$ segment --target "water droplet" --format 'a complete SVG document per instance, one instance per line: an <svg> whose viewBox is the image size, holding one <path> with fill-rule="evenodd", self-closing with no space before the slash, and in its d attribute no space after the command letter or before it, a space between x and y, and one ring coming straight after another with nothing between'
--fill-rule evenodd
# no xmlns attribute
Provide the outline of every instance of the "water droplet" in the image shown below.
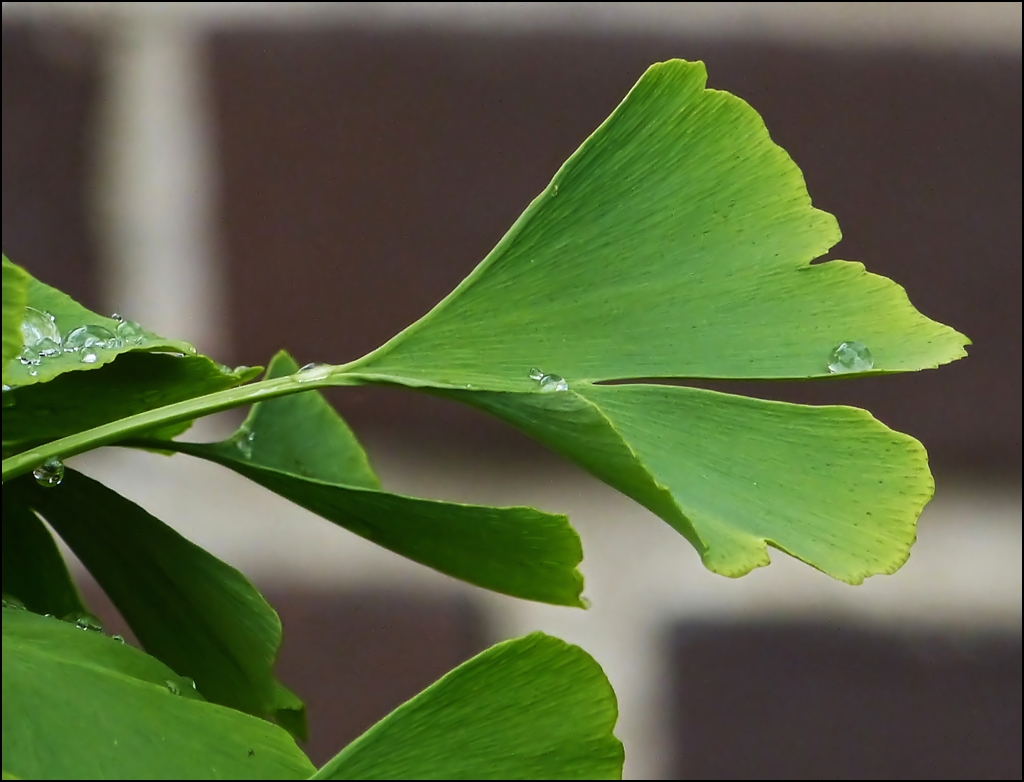
<svg viewBox="0 0 1024 782"><path fill-rule="evenodd" d="M256 438L256 432L249 430L245 431L240 431L237 437L236 444L243 457L247 459L251 459L253 455L254 442Z"/></svg>
<svg viewBox="0 0 1024 782"><path fill-rule="evenodd" d="M551 193L553 197L558 195L559 191L559 187L557 183L552 186L552 191Z"/></svg>
<svg viewBox="0 0 1024 782"><path fill-rule="evenodd" d="M26 608L25 604L18 598L4 593L2 600L2 607L17 610L25 610Z"/></svg>
<svg viewBox="0 0 1024 782"><path fill-rule="evenodd" d="M115 349L121 346L121 341L115 334L105 327L91 324L82 326L71 331L64 340L63 345L65 352L76 352L92 348L94 353L96 349ZM94 363L88 361L84 363Z"/></svg>
<svg viewBox="0 0 1024 782"><path fill-rule="evenodd" d="M4 393L8 392L12 390L12 387L6 384L2 384L2 390Z"/></svg>
<svg viewBox="0 0 1024 782"><path fill-rule="evenodd" d="M828 356L828 370L834 374L868 372L874 367L874 362L870 352L864 344L856 341L844 341L835 347Z"/></svg>
<svg viewBox="0 0 1024 782"><path fill-rule="evenodd" d="M80 629L89 631L102 632L102 625L98 618L91 614L84 612L78 612L65 615L62 620L68 622L75 624Z"/></svg>
<svg viewBox="0 0 1024 782"><path fill-rule="evenodd" d="M546 393L568 391L568 383L560 376L553 374L546 374L539 380L541 392Z"/></svg>
<svg viewBox="0 0 1024 782"><path fill-rule="evenodd" d="M25 366L38 366L41 362L41 358L34 347L26 346L22 350L19 356L19 362Z"/></svg>
<svg viewBox="0 0 1024 782"><path fill-rule="evenodd" d="M27 307L20 327L21 329L23 345L32 349L41 341L47 339L59 345L61 341L61 335L55 323L55 318L49 313L31 307Z"/></svg>
<svg viewBox="0 0 1024 782"><path fill-rule="evenodd" d="M98 632L102 632L102 625L96 618L88 615L82 615L74 622L79 629Z"/></svg>
<svg viewBox="0 0 1024 782"><path fill-rule="evenodd" d="M34 347L40 358L47 358L59 355L62 351L62 347L60 343L48 338L42 338Z"/></svg>
<svg viewBox="0 0 1024 782"><path fill-rule="evenodd" d="M529 374L530 379L535 381L539 381L543 378L545 373L539 368L534 367L530 369Z"/></svg>
<svg viewBox="0 0 1024 782"><path fill-rule="evenodd" d="M110 318L120 323L125 320L123 316L116 312L111 314Z"/></svg>
<svg viewBox="0 0 1024 782"><path fill-rule="evenodd" d="M138 344L146 340L146 333L139 324L133 321L123 319L118 316L119 322L116 328L117 336L127 344Z"/></svg>
<svg viewBox="0 0 1024 782"><path fill-rule="evenodd" d="M118 634L111 635L111 639L118 642L122 644L126 643L125 639L122 635Z"/></svg>
<svg viewBox="0 0 1024 782"><path fill-rule="evenodd" d="M63 463L58 459L54 458L50 458L33 470L33 476L39 485L46 487L52 487L58 485L63 481L65 470Z"/></svg>
<svg viewBox="0 0 1024 782"><path fill-rule="evenodd" d="M228 370L236 374L242 374L249 371L252 368L244 364L236 367L232 370Z"/></svg>
<svg viewBox="0 0 1024 782"><path fill-rule="evenodd" d="M91 349L87 349L82 355L81 359L81 363L90 364L96 363L98 359L98 355Z"/></svg>
<svg viewBox="0 0 1024 782"><path fill-rule="evenodd" d="M167 689L171 694L176 695L180 695L181 693L180 688L178 684L171 680L165 680L165 685Z"/></svg>
<svg viewBox="0 0 1024 782"><path fill-rule="evenodd" d="M333 370L332 365L320 363L311 363L302 367L294 376L295 380L301 383L321 380L327 378Z"/></svg>

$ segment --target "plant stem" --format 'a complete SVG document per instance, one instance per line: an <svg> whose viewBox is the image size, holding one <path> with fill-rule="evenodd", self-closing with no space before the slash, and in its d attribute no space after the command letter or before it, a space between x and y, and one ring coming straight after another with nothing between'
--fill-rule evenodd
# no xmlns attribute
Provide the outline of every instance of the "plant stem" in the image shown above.
<svg viewBox="0 0 1024 782"><path fill-rule="evenodd" d="M157 427L194 419L233 408L326 386L362 385L372 376L354 374L348 370L360 362L340 366L321 366L313 370L224 390L146 411L50 442L2 460L2 478L4 482L28 472L51 458L64 459L144 433Z"/></svg>

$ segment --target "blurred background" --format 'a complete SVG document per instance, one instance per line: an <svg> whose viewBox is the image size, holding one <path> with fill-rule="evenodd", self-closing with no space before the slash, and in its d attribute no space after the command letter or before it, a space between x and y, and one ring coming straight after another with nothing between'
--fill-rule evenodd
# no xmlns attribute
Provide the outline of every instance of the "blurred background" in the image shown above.
<svg viewBox="0 0 1024 782"><path fill-rule="evenodd" d="M812 403L852 402L925 442L939 485L909 563L897 574L850 588L773 551L774 565L735 582L706 572L687 543L648 512L494 420L437 399L391 390L346 388L330 398L363 439L386 488L429 497L537 507L569 513L584 542L589 612L528 604L463 585L375 547L214 465L108 448L75 462L249 575L278 609L286 628L279 675L307 701L312 735L307 749L318 763L438 676L496 640L541 628L584 646L603 665L619 695L627 778L1021 777L1021 3L36 3L4 2L2 59L3 252L100 313L116 311L233 364L264 364L280 346L306 361L345 362L373 348L426 311L475 266L572 151L606 117L650 63L672 57L705 60L711 84L747 99L803 170L816 205L837 215L846 237L832 255L857 260L905 285L921 311L971 336L970 358L935 372L829 384L729 384L727 390ZM220 437L239 421L227 414L198 424L191 437ZM122 624L84 574L83 589L112 629Z"/></svg>

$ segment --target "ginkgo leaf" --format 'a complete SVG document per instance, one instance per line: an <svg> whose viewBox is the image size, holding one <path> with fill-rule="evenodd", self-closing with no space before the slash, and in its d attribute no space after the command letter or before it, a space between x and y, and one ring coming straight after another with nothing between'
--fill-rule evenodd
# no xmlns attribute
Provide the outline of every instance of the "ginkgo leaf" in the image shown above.
<svg viewBox="0 0 1024 782"><path fill-rule="evenodd" d="M889 429L861 409L838 406L814 407L753 399L694 388L653 385L594 385L579 383L567 392L534 394L447 392L450 396L488 411L519 427L658 514L696 547L707 567L726 576L739 576L769 562L766 546L776 547L837 578L854 584L873 574L893 572L903 564L915 539L915 521L932 494L933 484L923 447L912 438Z"/></svg>
<svg viewBox="0 0 1024 782"><path fill-rule="evenodd" d="M274 610L241 573L194 544L126 498L68 467L58 489L40 487L28 477L5 484L5 497L40 512L76 554L120 612L146 650L181 675L190 677L206 699L262 717L278 717L305 739L303 703L274 679L273 668L282 636L281 622ZM298 720L278 712L298 712Z"/></svg>
<svg viewBox="0 0 1024 782"><path fill-rule="evenodd" d="M810 265L841 238L835 218L812 207L802 175L785 151L773 143L757 111L730 93L706 89L704 64L676 60L652 66L619 106L567 162L482 263L439 306L361 362L361 370L401 384L496 390L528 391L533 366L573 381L625 378L803 378L829 375L829 353L843 341L857 341L869 347L876 372L901 372L936 366L963 356L966 337L917 313L898 284L866 272L861 264L839 261Z"/></svg>
<svg viewBox="0 0 1024 782"><path fill-rule="evenodd" d="M330 761L313 777L319 779L620 779L622 774L623 748L612 732L618 715L615 695L598 664L581 649L541 633L495 645L459 667L381 720Z"/></svg>
<svg viewBox="0 0 1024 782"><path fill-rule="evenodd" d="M315 769L285 730L257 718L203 700L188 682L155 658L99 632L78 630L75 625L20 610L3 609L3 764L5 772L22 778L113 779L167 778L172 779L304 779Z"/></svg>

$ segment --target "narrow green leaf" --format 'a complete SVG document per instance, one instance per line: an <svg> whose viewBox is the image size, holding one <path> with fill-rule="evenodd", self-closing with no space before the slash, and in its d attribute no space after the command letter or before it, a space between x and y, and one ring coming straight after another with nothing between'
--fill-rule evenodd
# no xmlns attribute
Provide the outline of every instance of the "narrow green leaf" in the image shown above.
<svg viewBox="0 0 1024 782"><path fill-rule="evenodd" d="M769 562L766 546L774 546L840 580L856 583L873 574L893 572L903 564L915 539L916 520L933 493L933 484L924 449L915 439L889 429L863 410L839 406L814 407L759 400L699 389L669 386L576 384L571 391L551 394L452 393L448 394L489 411L514 424L658 514L694 544L709 570L737 577Z"/></svg>
<svg viewBox="0 0 1024 782"><path fill-rule="evenodd" d="M15 596L30 610L39 614L49 614L58 617L87 612L68 571L66 564L51 534L28 506L13 491L4 491L2 503L2 574L3 592Z"/></svg>
<svg viewBox="0 0 1024 782"><path fill-rule="evenodd" d="M801 173L785 151L773 143L759 115L744 100L706 87L704 64L674 60L652 66L604 124L579 148L478 268L433 311L371 355L362 368L391 381L411 385L519 391L530 390L532 366L573 381L624 378L682 377L721 378L801 378L827 376L829 351L847 339L864 343L874 355L874 372L902 372L937 366L965 355L966 337L917 313L898 284L866 272L861 264L841 261L808 265L840 240L835 218L812 207Z"/></svg>
<svg viewBox="0 0 1024 782"><path fill-rule="evenodd" d="M42 514L82 561L124 617L145 649L177 672L194 680L200 692L209 700L262 717L274 716L279 710L303 710L301 702L278 683L272 673L281 638L281 623L276 613L242 574L186 539L135 504L105 486L68 468L59 489L42 488L26 477L5 485L5 490ZM304 724L300 714L287 722L291 726Z"/></svg>
<svg viewBox="0 0 1024 782"><path fill-rule="evenodd" d="M27 300L27 290L29 275L3 255L2 260L2 364L4 385L8 380L7 366L22 349L22 338L20 327Z"/></svg>
<svg viewBox="0 0 1024 782"><path fill-rule="evenodd" d="M203 701L185 681L164 664L134 648L96 632L83 631L70 624L24 611L3 609L3 763L5 772L24 778L113 779L175 778L212 779L302 779L315 770L285 730L234 710Z"/></svg>
<svg viewBox="0 0 1024 782"><path fill-rule="evenodd" d="M332 759L314 776L318 779L620 779L624 750L612 732L618 715L614 692L597 663L581 649L539 632L497 645L460 666L383 719Z"/></svg>
<svg viewBox="0 0 1024 782"><path fill-rule="evenodd" d="M379 482L350 428L317 390L313 390L256 404L237 433L223 442L208 444L168 442L159 446L210 460L234 470L276 493L358 535L403 556L470 583L505 594L560 605L581 606L582 576L576 568L582 558L581 541L565 517L527 508L495 508L412 498L380 491ZM283 352L273 358L266 378L291 376L297 368L293 359ZM149 448L154 442L141 440L128 443Z"/></svg>
<svg viewBox="0 0 1024 782"><path fill-rule="evenodd" d="M232 444L203 444L169 442L167 448L219 463L343 528L400 555L458 579L500 593L551 604L584 607L581 597L583 578L576 567L582 559L581 542L565 516L523 507L498 508L413 498L375 490L312 479L252 464Z"/></svg>

